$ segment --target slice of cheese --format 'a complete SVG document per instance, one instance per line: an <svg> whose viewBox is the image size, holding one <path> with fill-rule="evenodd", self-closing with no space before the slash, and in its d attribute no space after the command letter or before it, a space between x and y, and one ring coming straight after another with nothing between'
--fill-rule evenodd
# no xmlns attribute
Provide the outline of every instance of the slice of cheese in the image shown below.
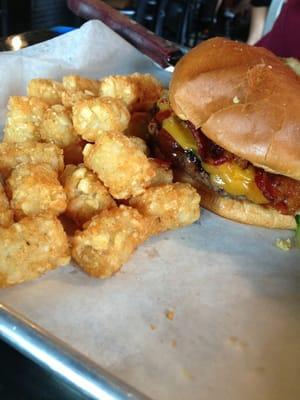
<svg viewBox="0 0 300 400"><path fill-rule="evenodd" d="M234 196L243 196L255 203L260 204L266 204L268 201L255 183L255 170L253 166L242 169L237 163L229 161L217 166L201 162L206 173L209 173L211 182L217 187L224 190L227 193ZM177 117L173 115L163 120L162 124L162 128L166 130L184 150L193 150L197 155L197 144L191 132Z"/></svg>
<svg viewBox="0 0 300 400"><path fill-rule="evenodd" d="M213 184L219 188L223 189L229 194L235 196L244 196L253 202L259 204L265 204L269 202L257 186L255 182L255 172L254 167L250 165L250 166L244 169L240 167L237 163L233 162L226 162L222 164L217 166L205 163L202 163L204 170L210 174L210 178Z"/></svg>
<svg viewBox="0 0 300 400"><path fill-rule="evenodd" d="M190 131L178 118L174 116L171 116L163 120L162 124L162 128L166 130L176 141L183 149L187 150L191 150L195 152L197 152L197 144L195 140L195 139Z"/></svg>

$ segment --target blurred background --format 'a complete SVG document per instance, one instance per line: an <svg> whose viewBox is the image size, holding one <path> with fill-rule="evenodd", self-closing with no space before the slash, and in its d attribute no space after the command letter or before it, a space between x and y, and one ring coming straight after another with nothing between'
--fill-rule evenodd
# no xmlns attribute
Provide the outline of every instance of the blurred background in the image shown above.
<svg viewBox="0 0 300 400"><path fill-rule="evenodd" d="M199 42L215 35L224 36L246 42L249 34L251 15L251 5L250 0L107 0L105 2L129 17L137 21L158 35L184 46L192 47ZM84 20L74 15L69 9L65 0L0 0L0 21L1 50L17 49L52 37L63 33L71 29L80 27ZM13 40L13 36L21 34L26 33L22 37Z"/></svg>

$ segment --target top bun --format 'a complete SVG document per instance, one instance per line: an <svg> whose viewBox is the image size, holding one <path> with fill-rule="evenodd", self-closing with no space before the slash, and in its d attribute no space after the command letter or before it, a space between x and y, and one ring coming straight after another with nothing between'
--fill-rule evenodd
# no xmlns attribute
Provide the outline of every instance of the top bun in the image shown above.
<svg viewBox="0 0 300 400"><path fill-rule="evenodd" d="M270 172L285 175L300 181L300 78L277 57L266 49L255 47L221 38L213 38L202 43L194 48L182 58L176 66L170 85L170 100L173 110L181 119L191 121L197 128L201 127L206 136L220 146L240 157Z"/></svg>

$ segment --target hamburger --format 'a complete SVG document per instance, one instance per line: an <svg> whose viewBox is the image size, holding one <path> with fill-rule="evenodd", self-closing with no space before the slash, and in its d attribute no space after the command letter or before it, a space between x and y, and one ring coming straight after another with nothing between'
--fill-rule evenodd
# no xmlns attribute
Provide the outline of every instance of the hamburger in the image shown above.
<svg viewBox="0 0 300 400"><path fill-rule="evenodd" d="M169 86L169 95L160 99L150 126L151 140L156 156L171 163L175 173L176 180L189 182L197 188L201 195L201 203L204 207L221 216L238 222L271 228L296 229L295 217L300 211L300 79L292 69L268 50L251 46L222 38L213 38L202 43L191 50L177 64Z"/></svg>

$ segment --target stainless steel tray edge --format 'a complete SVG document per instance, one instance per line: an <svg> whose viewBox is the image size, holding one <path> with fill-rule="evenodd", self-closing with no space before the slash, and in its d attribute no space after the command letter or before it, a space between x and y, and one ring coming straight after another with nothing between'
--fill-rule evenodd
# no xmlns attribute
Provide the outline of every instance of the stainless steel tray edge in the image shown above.
<svg viewBox="0 0 300 400"><path fill-rule="evenodd" d="M102 400L151 400L149 398L115 377L85 356L75 350L65 343L12 309L4 304L0 303L0 338L21 353L45 369L54 373L67 383L76 387L79 391L93 399Z"/></svg>

